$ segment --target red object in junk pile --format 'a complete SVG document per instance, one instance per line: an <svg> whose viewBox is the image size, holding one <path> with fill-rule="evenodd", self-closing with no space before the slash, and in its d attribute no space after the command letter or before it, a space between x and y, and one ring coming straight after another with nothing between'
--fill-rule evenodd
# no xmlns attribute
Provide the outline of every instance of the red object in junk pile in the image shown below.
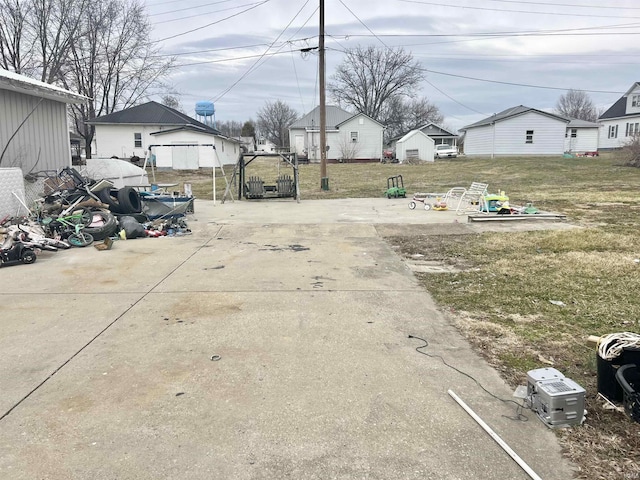
<svg viewBox="0 0 640 480"><path fill-rule="evenodd" d="M145 233L147 237L156 237L165 236L166 234L166 232L157 230L145 230Z"/></svg>

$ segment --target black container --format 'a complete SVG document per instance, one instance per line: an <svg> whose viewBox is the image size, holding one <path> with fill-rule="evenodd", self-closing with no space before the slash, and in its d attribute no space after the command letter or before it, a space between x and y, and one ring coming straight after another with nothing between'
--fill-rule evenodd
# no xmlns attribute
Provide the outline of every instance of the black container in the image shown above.
<svg viewBox="0 0 640 480"><path fill-rule="evenodd" d="M620 367L616 374L616 379L623 391L623 402L626 414L633 420L640 423L640 371L635 364L627 364Z"/></svg>
<svg viewBox="0 0 640 480"><path fill-rule="evenodd" d="M614 402L622 403L624 396L622 388L616 379L616 373L619 367L623 365L632 364L640 365L640 349L636 348L624 348L622 354L611 360L602 359L597 353L597 382L598 392Z"/></svg>

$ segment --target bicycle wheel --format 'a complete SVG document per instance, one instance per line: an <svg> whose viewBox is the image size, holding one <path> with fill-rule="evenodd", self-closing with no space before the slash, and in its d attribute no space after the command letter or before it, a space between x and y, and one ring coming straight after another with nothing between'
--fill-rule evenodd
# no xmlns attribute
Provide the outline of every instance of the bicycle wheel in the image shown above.
<svg viewBox="0 0 640 480"><path fill-rule="evenodd" d="M94 240L91 234L80 231L81 232L74 233L69 236L67 240L72 246L79 247L84 247L90 245Z"/></svg>
<svg viewBox="0 0 640 480"><path fill-rule="evenodd" d="M81 223L86 227L90 226L93 221L93 213L90 209L86 208L83 208L81 214Z"/></svg>

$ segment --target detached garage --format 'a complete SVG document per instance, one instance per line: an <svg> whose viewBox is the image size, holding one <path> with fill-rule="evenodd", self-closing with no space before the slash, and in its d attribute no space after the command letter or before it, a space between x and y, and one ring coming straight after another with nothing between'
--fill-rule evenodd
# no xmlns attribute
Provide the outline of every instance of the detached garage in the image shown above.
<svg viewBox="0 0 640 480"><path fill-rule="evenodd" d="M434 162L434 140L420 130L412 130L396 142L396 157L400 163L415 161L425 161Z"/></svg>
<svg viewBox="0 0 640 480"><path fill-rule="evenodd" d="M5 70L0 69L0 167L20 167L24 174L34 171L55 170L71 165L70 139L67 118L67 104L72 103L76 104L86 102L87 98L58 87L48 84Z"/></svg>

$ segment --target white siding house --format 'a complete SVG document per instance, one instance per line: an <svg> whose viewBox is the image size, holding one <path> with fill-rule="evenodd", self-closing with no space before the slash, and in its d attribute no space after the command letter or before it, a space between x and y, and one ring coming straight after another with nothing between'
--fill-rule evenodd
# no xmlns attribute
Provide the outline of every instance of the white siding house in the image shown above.
<svg viewBox="0 0 640 480"><path fill-rule="evenodd" d="M202 167L207 168L218 167L222 165L234 165L237 161L240 154L240 146L239 142L213 134L201 131L191 127L181 127L176 129L159 131L151 134L154 142L148 146L151 152L155 157L155 163L158 168L171 168L177 170L194 170Z"/></svg>
<svg viewBox="0 0 640 480"><path fill-rule="evenodd" d="M66 166L71 166L71 156L69 130L67 119L67 104L72 103L76 104L86 102L87 98L55 86L34 80L24 76L0 69L0 153L4 152L0 161L0 167L20 167L25 174L31 171L48 170L56 170Z"/></svg>
<svg viewBox="0 0 640 480"><path fill-rule="evenodd" d="M596 123L574 119L567 126L565 136L565 152L582 154L594 152L598 151L600 125Z"/></svg>
<svg viewBox="0 0 640 480"><path fill-rule="evenodd" d="M640 133L640 82L636 82L633 86L604 113L599 117L598 121L602 126L599 133L599 148L603 150L619 148L623 147L628 140L635 134Z"/></svg>
<svg viewBox="0 0 640 480"><path fill-rule="evenodd" d="M176 110L156 102L150 102L94 119L87 123L95 126L95 156L99 158L108 158L115 156L119 158L144 157L149 150L156 156L157 165L168 168L187 169L213 166L215 160L214 147L221 164L235 164L240 152L239 141L225 136L213 127L202 123Z"/></svg>
<svg viewBox="0 0 640 480"><path fill-rule="evenodd" d="M416 160L434 162L434 147L435 141L420 130L416 129L408 133L396 142L395 150L397 160L402 163L408 160Z"/></svg>
<svg viewBox="0 0 640 480"><path fill-rule="evenodd" d="M532 108L521 106L517 106L460 129L465 133L464 152L468 155L561 155L565 152L565 135L569 119Z"/></svg>
<svg viewBox="0 0 640 480"><path fill-rule="evenodd" d="M326 128L327 160L335 162L350 161L379 161L382 155L383 143L383 125L364 114L353 114L334 106L326 106ZM296 152L299 156L306 157L312 162L320 162L320 151L319 106L292 124L289 128L289 135L292 151Z"/></svg>

